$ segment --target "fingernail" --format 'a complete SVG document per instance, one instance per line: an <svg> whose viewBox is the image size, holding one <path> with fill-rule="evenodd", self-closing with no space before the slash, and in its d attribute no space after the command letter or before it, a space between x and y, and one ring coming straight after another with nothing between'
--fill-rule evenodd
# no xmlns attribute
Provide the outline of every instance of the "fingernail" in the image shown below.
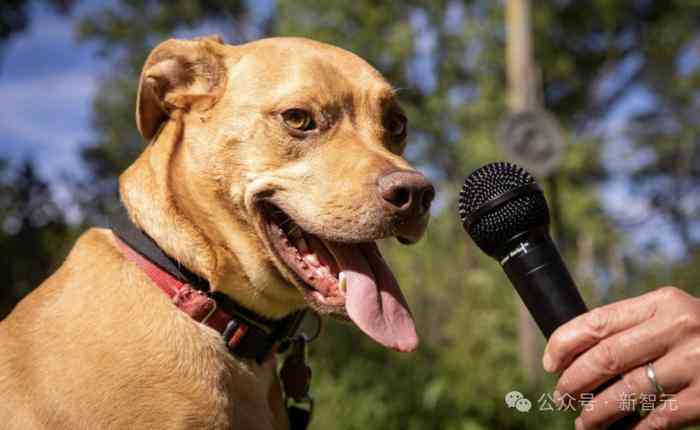
<svg viewBox="0 0 700 430"><path fill-rule="evenodd" d="M550 373L554 372L555 368L554 363L549 353L547 352L546 351L543 357L543 364L544 370Z"/></svg>
<svg viewBox="0 0 700 430"><path fill-rule="evenodd" d="M578 430L585 430L585 427L583 422L581 418L579 416L575 421L575 429Z"/></svg>

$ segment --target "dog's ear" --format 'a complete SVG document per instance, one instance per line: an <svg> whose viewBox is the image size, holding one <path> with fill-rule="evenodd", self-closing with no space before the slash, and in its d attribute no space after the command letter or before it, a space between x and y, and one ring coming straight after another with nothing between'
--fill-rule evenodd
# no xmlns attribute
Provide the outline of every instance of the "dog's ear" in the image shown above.
<svg viewBox="0 0 700 430"><path fill-rule="evenodd" d="M149 141L155 136L164 121L176 110L189 111L210 109L218 100L225 89L226 73L221 50L223 42L218 35L190 40L169 39L155 47L146 60L141 75L138 92L136 110L137 126L142 136Z"/></svg>

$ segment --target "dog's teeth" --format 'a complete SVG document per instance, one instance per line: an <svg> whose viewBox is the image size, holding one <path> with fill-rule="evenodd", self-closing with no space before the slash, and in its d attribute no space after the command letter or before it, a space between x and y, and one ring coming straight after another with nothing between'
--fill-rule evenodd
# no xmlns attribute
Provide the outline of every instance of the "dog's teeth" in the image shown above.
<svg viewBox="0 0 700 430"><path fill-rule="evenodd" d="M320 264L316 254L312 253L304 255L304 258L308 263L313 265L315 266L319 266Z"/></svg>
<svg viewBox="0 0 700 430"><path fill-rule="evenodd" d="M308 245L304 238L302 237L301 237L297 240L296 244L297 248L303 253L307 252L309 249Z"/></svg>
<svg viewBox="0 0 700 430"><path fill-rule="evenodd" d="M339 275L338 287L340 291L344 293L346 292L347 284L346 278L344 272L340 272Z"/></svg>

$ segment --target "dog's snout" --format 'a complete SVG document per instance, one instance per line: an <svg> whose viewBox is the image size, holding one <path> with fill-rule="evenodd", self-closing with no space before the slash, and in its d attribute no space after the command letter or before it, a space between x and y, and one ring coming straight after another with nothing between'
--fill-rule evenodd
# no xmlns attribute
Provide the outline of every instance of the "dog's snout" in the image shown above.
<svg viewBox="0 0 700 430"><path fill-rule="evenodd" d="M421 215L428 211L435 196L435 189L425 176L418 172L406 171L394 171L379 178L378 183L379 192L384 201L391 206L392 209L402 214L409 215Z"/></svg>

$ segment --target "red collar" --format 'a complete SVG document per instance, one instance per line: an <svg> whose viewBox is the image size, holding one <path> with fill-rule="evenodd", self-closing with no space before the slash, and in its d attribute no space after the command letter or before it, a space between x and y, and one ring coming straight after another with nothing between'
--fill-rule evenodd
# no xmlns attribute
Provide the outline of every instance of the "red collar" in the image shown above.
<svg viewBox="0 0 700 430"><path fill-rule="evenodd" d="M209 295L178 279L157 265L123 241L115 234L116 241L120 249L127 259L139 266L153 282L159 288L172 299L173 304L195 320L208 326L221 333L230 351L235 355L245 358L254 358L260 363L268 357L279 341L283 340L291 336L296 330L303 317L303 312L296 313L282 320L270 322L256 321L249 312L245 315L232 307L229 299L219 296L220 301L228 302L225 310Z"/></svg>

